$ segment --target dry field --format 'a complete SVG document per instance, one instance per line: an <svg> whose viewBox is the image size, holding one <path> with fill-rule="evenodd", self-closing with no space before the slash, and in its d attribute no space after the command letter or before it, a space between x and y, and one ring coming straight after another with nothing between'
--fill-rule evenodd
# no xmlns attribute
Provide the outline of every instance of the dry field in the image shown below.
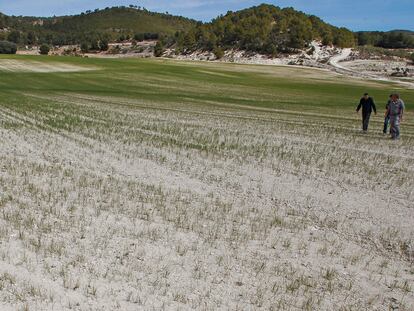
<svg viewBox="0 0 414 311"><path fill-rule="evenodd" d="M362 81L345 80L332 74L315 77L317 71L271 67L198 64L136 60L76 60L63 58L55 64L44 64L44 68L94 67L102 70L68 73L26 73L0 68L0 189L0 310L382 310L414 310L414 113L407 111L401 140L394 143L381 135L381 116L374 117L369 135L361 135L353 103L332 102L338 95L359 98ZM394 86L367 81L371 91L384 95ZM414 92L403 91L410 111ZM25 63L25 59L19 58L13 62ZM29 61L44 62L41 57Z"/></svg>

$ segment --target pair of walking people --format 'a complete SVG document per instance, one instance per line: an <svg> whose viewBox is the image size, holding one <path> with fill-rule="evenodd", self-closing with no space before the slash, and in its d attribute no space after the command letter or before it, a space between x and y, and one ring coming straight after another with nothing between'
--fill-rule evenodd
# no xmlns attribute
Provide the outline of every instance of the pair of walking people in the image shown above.
<svg viewBox="0 0 414 311"><path fill-rule="evenodd" d="M390 97L386 105L383 134L387 134L388 125L390 125L390 133L392 139L399 139L400 135L400 124L402 120L405 107L404 102L400 98L399 94L393 92ZM362 127L364 132L368 131L369 122L372 111L377 115L377 111L375 103L372 97L371 98L367 92L361 99L356 111L358 112L362 109Z"/></svg>

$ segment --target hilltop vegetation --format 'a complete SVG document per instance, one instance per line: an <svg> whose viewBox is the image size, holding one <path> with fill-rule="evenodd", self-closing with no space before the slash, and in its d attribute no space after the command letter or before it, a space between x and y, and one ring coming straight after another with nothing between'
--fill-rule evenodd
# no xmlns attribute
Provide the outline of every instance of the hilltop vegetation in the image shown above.
<svg viewBox="0 0 414 311"><path fill-rule="evenodd" d="M176 35L176 40L179 50L190 51L197 49L209 50L234 48L269 54L274 54L278 52L287 52L307 46L311 41L317 39L323 41L325 45L332 44L342 47L353 47L356 43L353 33L345 28L338 28L323 22L320 18L297 11L292 8L281 9L272 5L262 5L236 12L230 12L213 20L210 24L199 24L186 33L182 32Z"/></svg>
<svg viewBox="0 0 414 311"><path fill-rule="evenodd" d="M358 32L356 35L358 40L358 44L362 46L365 45L371 45L377 47L396 49L414 48L414 32L410 31L398 30L387 32Z"/></svg>
<svg viewBox="0 0 414 311"><path fill-rule="evenodd" d="M12 42L19 44L30 45L45 43L55 45L79 44L83 42L94 43L101 41L121 41L133 38L146 38L157 39L161 36L171 35L178 31L184 31L192 27L196 22L192 20L182 17L168 14L150 12L144 8L134 6L126 7L118 7L106 8L102 10L88 11L79 15L48 18L18 17L12 17L4 15L0 15L0 28L7 29L7 32L0 33L0 39L7 39Z"/></svg>
<svg viewBox="0 0 414 311"><path fill-rule="evenodd" d="M399 30L388 32L353 32L345 28L339 28L326 23L318 17L288 8L282 9L272 5L264 4L236 12L229 12L214 19L209 23L198 22L184 17L174 16L167 13L155 13L134 5L108 8L101 10L87 11L78 15L46 18L6 16L0 13L0 40L6 40L19 45L40 45L44 44L57 46L68 45L82 45L82 51L99 50L107 50L109 42L121 42L127 40L159 40L156 51L156 55L162 55L165 47L173 47L177 54L190 53L196 50L211 51L219 58L223 55L225 50L235 49L272 55L280 53L291 53L309 46L311 41L318 40L325 45L334 45L338 47L371 46L392 49L414 48L414 32Z"/></svg>

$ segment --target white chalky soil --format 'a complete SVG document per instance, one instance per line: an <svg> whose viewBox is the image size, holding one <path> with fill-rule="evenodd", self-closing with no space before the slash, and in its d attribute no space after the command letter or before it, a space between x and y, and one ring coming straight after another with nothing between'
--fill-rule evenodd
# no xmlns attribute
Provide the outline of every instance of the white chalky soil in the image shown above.
<svg viewBox="0 0 414 311"><path fill-rule="evenodd" d="M83 71L94 70L97 68L80 66L64 63L49 63L33 61L22 60L0 59L0 71L11 72L36 72L40 73L59 72L76 72Z"/></svg>
<svg viewBox="0 0 414 311"><path fill-rule="evenodd" d="M384 139L372 131L369 139L358 132L359 121L344 118L332 123L324 115L295 113L283 114L277 111L206 104L161 104L123 99L69 94L46 99L55 103L49 110L31 114L0 107L0 310L190 310L367 310L414 310L414 205L414 140L413 123L407 123L402 141L395 143ZM59 107L61 127L50 126L47 114L53 115ZM32 100L42 100L37 94Z"/></svg>

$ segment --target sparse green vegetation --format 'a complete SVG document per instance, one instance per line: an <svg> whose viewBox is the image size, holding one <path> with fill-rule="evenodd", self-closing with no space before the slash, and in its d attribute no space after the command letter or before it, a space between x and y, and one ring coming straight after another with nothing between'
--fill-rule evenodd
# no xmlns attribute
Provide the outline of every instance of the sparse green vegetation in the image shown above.
<svg viewBox="0 0 414 311"><path fill-rule="evenodd" d="M397 56L395 57L406 58L410 58L411 54L407 50L401 49L387 49L379 47L369 46L371 45L366 45L364 46L359 46L357 49L361 54L362 57L368 58L377 56L378 57L386 56L390 57Z"/></svg>
<svg viewBox="0 0 414 311"><path fill-rule="evenodd" d="M187 62L179 62L167 59L100 59L72 57L0 56L0 163L0 304L11 310L35 307L43 310L98 309L125 310L146 309L204 309L323 310L379 310L396 306L410 310L413 306L412 266L413 232L412 226L414 122L414 90L399 90L407 105L406 119L402 125L402 139L395 143L381 135L383 117L373 117L369 134L360 134L360 121L354 112L355 102L366 90L378 100L387 99L390 90L400 86L388 83L346 78L326 71L306 68Z"/></svg>

